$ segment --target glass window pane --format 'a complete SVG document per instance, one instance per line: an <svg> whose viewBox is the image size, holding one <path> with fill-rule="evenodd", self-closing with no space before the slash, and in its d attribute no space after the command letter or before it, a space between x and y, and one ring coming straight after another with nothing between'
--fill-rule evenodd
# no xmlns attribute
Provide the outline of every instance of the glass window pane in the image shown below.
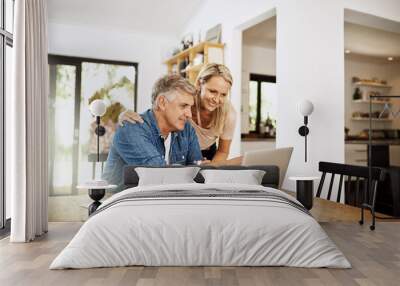
<svg viewBox="0 0 400 286"><path fill-rule="evenodd" d="M256 129L257 108L257 81L250 81L249 86L249 131L255 131Z"/></svg>
<svg viewBox="0 0 400 286"><path fill-rule="evenodd" d="M264 125L269 127L269 129L276 128L277 110L277 104L278 100L277 95L276 83L262 82L261 85L261 121Z"/></svg>
<svg viewBox="0 0 400 286"><path fill-rule="evenodd" d="M13 29L14 13L14 0L6 0L5 3L5 9L6 17L5 15L6 21L6 30L11 33L13 33Z"/></svg>
<svg viewBox="0 0 400 286"><path fill-rule="evenodd" d="M74 157L76 150L76 142L74 126L75 120L76 93L75 92L77 66L57 64L59 65L49 65L50 77L49 116L49 132L49 187L50 192L49 201L49 221L80 221L82 214L88 211L79 207L83 203L79 201L76 195L76 186L72 183L74 179L73 177L76 172L76 158L74 161Z"/></svg>
<svg viewBox="0 0 400 286"><path fill-rule="evenodd" d="M101 125L105 127L106 131L105 135L100 137L100 143L99 152L105 154L100 158L106 160L114 133L117 127L119 114L126 109L134 110L135 86L135 77L136 71L134 66L118 65L84 62L82 64L82 93L80 111L79 140L79 163L78 182L84 182L94 178L99 178L101 174L100 166L96 166L94 161L97 160L97 136L94 131L96 127L95 119L91 114L89 110L89 104L96 99L104 99L107 107L106 113L102 118Z"/></svg>
<svg viewBox="0 0 400 286"><path fill-rule="evenodd" d="M75 94L76 66L58 65L54 69L50 68L50 72L55 72L56 75L50 77L56 80L55 85L55 94L51 94L50 99L50 111L51 123L55 125L49 128L49 135L52 149L54 153L53 160L50 164L52 167L52 192L54 195L71 194L71 188L73 165L74 122Z"/></svg>

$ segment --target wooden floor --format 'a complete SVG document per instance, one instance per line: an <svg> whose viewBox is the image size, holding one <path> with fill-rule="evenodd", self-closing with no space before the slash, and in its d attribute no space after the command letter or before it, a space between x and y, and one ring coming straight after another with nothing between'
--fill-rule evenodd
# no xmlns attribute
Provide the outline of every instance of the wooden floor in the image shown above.
<svg viewBox="0 0 400 286"><path fill-rule="evenodd" d="M257 285L400 285L400 222L378 221L376 231L369 231L369 224L358 226L359 209L320 200L316 200L312 212L315 218L320 221L322 226L352 264L353 268L348 270L334 269L314 269L279 267L135 267L109 268L82 270L48 270L49 265L55 257L66 245L80 227L82 223L50 223L49 233L41 238L27 244L10 244L8 238L0 241L0 286L35 285L66 285L70 286L81 285L138 285L142 286L157 285L177 286L182 285Z"/></svg>

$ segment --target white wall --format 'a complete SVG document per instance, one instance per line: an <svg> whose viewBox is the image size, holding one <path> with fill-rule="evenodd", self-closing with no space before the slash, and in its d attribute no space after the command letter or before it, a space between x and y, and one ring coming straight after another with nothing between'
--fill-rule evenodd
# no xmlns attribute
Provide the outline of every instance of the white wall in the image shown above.
<svg viewBox="0 0 400 286"><path fill-rule="evenodd" d="M261 0L233 1L223 0L215 1L207 0L188 24L184 33L204 31L218 23L222 24L222 41L226 44L225 55L225 62L232 72L237 84L232 88L232 103L238 111L241 107L241 80L242 70L241 49L242 43L241 30L273 15L276 8L277 22L276 70L278 85L279 107L277 147L294 146L294 151L287 175L318 175L318 161L344 162L344 58L343 49L344 7L397 21L400 21L400 2L396 0L347 0L329 1L307 0L296 1L284 0ZM297 102L306 97L315 103L315 111L310 117L309 162L304 164L304 139L298 135L297 130L303 121L297 110ZM237 128L232 146L232 155L240 154L240 128ZM286 180L283 187L294 190L294 183Z"/></svg>
<svg viewBox="0 0 400 286"><path fill-rule="evenodd" d="M400 95L400 64L378 62L372 59L347 56L345 62L345 126L349 128L351 135L356 135L364 129L368 129L369 123L368 121L357 121L351 120L353 111L369 112L369 104L361 103L354 103L352 98L355 88L354 84L352 82L352 77L356 76L363 79L368 79L377 78L380 80L386 80L392 88L390 90L384 89L373 89L385 93L396 95ZM373 122L373 128L381 129L384 128L398 128L400 119L397 119L392 122ZM383 106L380 105L374 106L374 110L381 110ZM394 107L395 111L399 110L400 106L396 105Z"/></svg>
<svg viewBox="0 0 400 286"><path fill-rule="evenodd" d="M242 78L241 80L242 84L241 125L241 133L249 133L248 113L249 115L249 77L251 73L257 74L270 75L276 75L276 71L275 67L276 61L276 56L275 49L244 45L242 49ZM241 150L243 154L245 150Z"/></svg>
<svg viewBox="0 0 400 286"><path fill-rule="evenodd" d="M294 149L288 175L318 175L318 161L344 162L344 99L343 95L344 85L343 32L343 8L338 1L324 1L324 5L315 5L320 1L305 0L296 2L284 1L277 7L277 67L278 91L279 97L277 127L279 131L277 138L277 146L293 146ZM298 135L298 129L304 120L298 111L298 103L305 98L313 102L315 109L309 119L310 133L308 141L308 162L304 162L304 138ZM287 181L284 186L293 189L295 184L289 185Z"/></svg>
<svg viewBox="0 0 400 286"><path fill-rule="evenodd" d="M205 0L198 12L187 25L182 35L193 32L196 36L200 31L204 41L206 30L220 23L222 24L222 42L226 44L225 49L225 63L230 69L234 78L234 83L231 93L231 100L238 113L241 109L241 90L242 86L241 82L242 74L242 30L271 17L274 15L274 6L275 1L265 0L252 0L248 1L242 0L233 2L226 0L210 1L212 0ZM241 132L239 124L237 124L231 148L231 157L240 155L240 134Z"/></svg>
<svg viewBox="0 0 400 286"><path fill-rule="evenodd" d="M174 38L167 38L160 35L122 32L111 30L98 29L93 27L68 25L53 23L49 23L49 53L52 54L113 60L136 62L138 63L138 102L137 110L141 112L151 107L151 89L156 79L167 72L166 66L163 63L165 51L170 47L176 44L178 40Z"/></svg>
<svg viewBox="0 0 400 286"><path fill-rule="evenodd" d="M275 69L276 61L276 54L275 49L244 45L242 50L243 58L243 63L242 67L243 71L250 73L254 73L270 75L276 75L276 67Z"/></svg>

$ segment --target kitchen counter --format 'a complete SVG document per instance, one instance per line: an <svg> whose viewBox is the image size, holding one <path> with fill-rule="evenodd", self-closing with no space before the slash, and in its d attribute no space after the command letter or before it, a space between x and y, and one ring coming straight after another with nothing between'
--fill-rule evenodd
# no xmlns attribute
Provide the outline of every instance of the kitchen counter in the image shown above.
<svg viewBox="0 0 400 286"><path fill-rule="evenodd" d="M269 142L274 142L277 140L274 138L266 138L258 137L260 138L253 137L255 138L241 138L241 141L244 142L254 142L258 141Z"/></svg>

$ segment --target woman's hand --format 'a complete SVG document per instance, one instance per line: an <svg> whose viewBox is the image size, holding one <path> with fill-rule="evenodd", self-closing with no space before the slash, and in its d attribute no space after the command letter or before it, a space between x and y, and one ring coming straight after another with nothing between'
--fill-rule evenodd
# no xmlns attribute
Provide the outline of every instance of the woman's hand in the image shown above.
<svg viewBox="0 0 400 286"><path fill-rule="evenodd" d="M207 165L211 163L211 160L206 159L208 158L203 158L203 159L200 164L201 165Z"/></svg>
<svg viewBox="0 0 400 286"><path fill-rule="evenodd" d="M121 126L123 126L123 122L125 121L129 122L133 124L139 123L143 123L144 122L140 115L137 113L131 110L127 110L127 111L121 113L118 118L118 124Z"/></svg>
<svg viewBox="0 0 400 286"><path fill-rule="evenodd" d="M196 161L192 162L196 165L207 165L211 163L211 161L206 158L203 158L203 160Z"/></svg>
<svg viewBox="0 0 400 286"><path fill-rule="evenodd" d="M227 160L229 155L230 149L230 147L232 140L225 140L220 138L219 141L218 148L212 160L212 163L221 162L223 162Z"/></svg>

